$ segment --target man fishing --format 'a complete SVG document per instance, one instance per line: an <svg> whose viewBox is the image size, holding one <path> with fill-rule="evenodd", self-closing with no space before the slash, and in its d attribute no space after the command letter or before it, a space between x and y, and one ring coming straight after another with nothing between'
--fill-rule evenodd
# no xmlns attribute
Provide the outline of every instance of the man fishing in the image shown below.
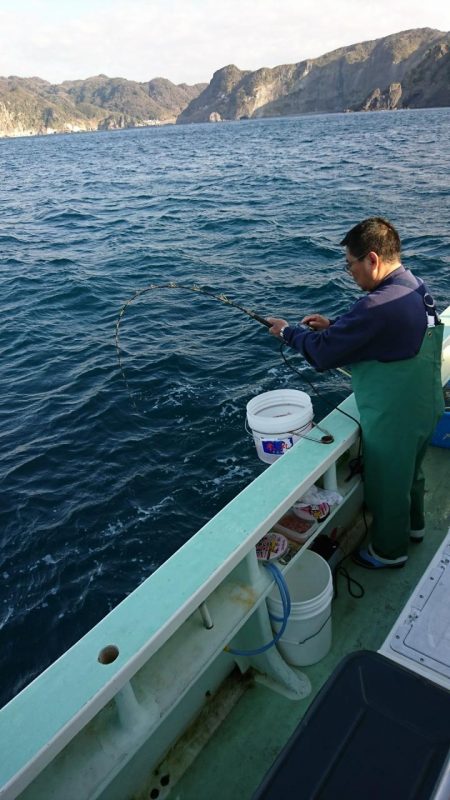
<svg viewBox="0 0 450 800"><path fill-rule="evenodd" d="M433 300L425 284L402 266L400 238L394 226L387 219L372 217L359 223L348 232L340 244L345 247L346 268L360 288L367 293L345 313L333 321L317 313L304 316L299 326L292 326L284 319L268 317L271 333L302 353L309 363L318 370L349 366L362 430L365 502L373 517L369 546L354 554L354 561L369 569L400 568L406 563L409 540L422 541L425 529L423 460L430 437L443 410L443 397L441 381L441 351L444 326L439 321Z"/></svg>

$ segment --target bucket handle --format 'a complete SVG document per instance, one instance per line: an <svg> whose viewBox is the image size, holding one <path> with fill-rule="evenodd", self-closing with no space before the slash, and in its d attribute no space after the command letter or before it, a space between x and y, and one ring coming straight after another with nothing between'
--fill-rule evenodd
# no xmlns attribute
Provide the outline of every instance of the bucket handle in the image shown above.
<svg viewBox="0 0 450 800"><path fill-rule="evenodd" d="M297 645L302 645L319 635L325 626L331 618L332 614L330 614L321 626L318 631L302 640L297 642L293 642L286 639L282 639L284 643L299 646Z"/></svg>
<svg viewBox="0 0 450 800"><path fill-rule="evenodd" d="M245 418L244 426L245 428L246 433L253 438L253 435L251 430L249 429L247 421L247 418Z"/></svg>
<svg viewBox="0 0 450 800"><path fill-rule="evenodd" d="M312 421L312 427L316 428L324 434L321 438L317 438L300 433L301 428L296 430L286 431L286 435L296 435L300 438L308 439L317 443L324 444L330 444L334 442L334 438L330 432L318 424ZM253 438L253 432L249 429L248 425L247 418L245 418L244 427L245 425L245 430L249 436Z"/></svg>
<svg viewBox="0 0 450 800"><path fill-rule="evenodd" d="M326 429L321 426L317 423L312 422L312 427L316 428L324 434L320 439L300 433L296 433L299 437L313 441L317 443L324 444L330 444L334 442L334 438L332 434Z"/></svg>

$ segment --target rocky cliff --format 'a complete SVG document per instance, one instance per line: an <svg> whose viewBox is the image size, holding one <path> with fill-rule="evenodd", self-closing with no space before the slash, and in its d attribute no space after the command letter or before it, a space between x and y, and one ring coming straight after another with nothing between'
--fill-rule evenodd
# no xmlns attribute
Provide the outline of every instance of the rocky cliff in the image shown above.
<svg viewBox="0 0 450 800"><path fill-rule="evenodd" d="M402 83L394 83L383 90L377 87L372 91L362 104L355 105L351 110L363 111L372 110L387 110L399 108L430 107L450 106L450 42L448 36L430 47L421 60L410 69L404 76Z"/></svg>
<svg viewBox="0 0 450 800"><path fill-rule="evenodd" d="M57 132L110 129L177 122L182 123L230 120L324 112L361 111L415 107L450 106L450 34L427 28L408 31L338 49L315 59L253 71L242 71L232 64L215 72L210 84L176 85L161 77L142 83L100 75L88 79L52 84L39 78L0 77L0 136L32 135Z"/></svg>
<svg viewBox="0 0 450 800"><path fill-rule="evenodd" d="M241 71L234 65L225 67L214 74L209 86L190 103L177 119L179 123L204 122L212 118L233 119L293 115L318 112L340 112L348 110L373 110L377 108L416 107L450 104L449 92L448 53L450 34L427 28L406 31L375 40L361 43L333 51L315 59L306 60L296 64L261 69L254 72Z"/></svg>
<svg viewBox="0 0 450 800"><path fill-rule="evenodd" d="M163 78L156 78L146 83L139 83L119 78L111 79L103 74L86 80L68 81L55 85L38 78L22 78L16 77L0 78L0 136L18 136L62 132L121 128L173 122L190 101L204 90L206 83L189 86L185 84L176 85Z"/></svg>
<svg viewBox="0 0 450 800"><path fill-rule="evenodd" d="M433 107L450 106L450 35L448 35L428 50L423 59L408 73L403 82L403 103L405 107Z"/></svg>

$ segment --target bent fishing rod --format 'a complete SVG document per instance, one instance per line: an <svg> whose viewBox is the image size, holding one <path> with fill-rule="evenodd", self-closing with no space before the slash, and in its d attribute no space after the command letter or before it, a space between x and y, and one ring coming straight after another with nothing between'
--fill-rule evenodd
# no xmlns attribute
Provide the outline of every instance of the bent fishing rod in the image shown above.
<svg viewBox="0 0 450 800"><path fill-rule="evenodd" d="M268 328L272 326L265 318L253 311L245 308L229 298L224 294L217 295L202 288L195 284L189 286L172 281L165 284L151 284L135 292L133 296L128 299L121 309L118 316L115 328L115 342L119 366L131 401L135 409L139 412L130 389L123 364L120 345L120 325L127 309L130 304L143 295L154 290L163 289L181 289L201 294L209 298L239 310Z"/></svg>
<svg viewBox="0 0 450 800"><path fill-rule="evenodd" d="M121 363L121 357L119 339L119 330L122 319L129 305L139 297L144 294L153 290L160 289L181 289L199 293L224 304L230 306L239 310L268 328L272 327L271 323L265 318L253 311L246 308L232 300L223 293L219 295L209 292L194 284L190 286L185 285L174 282L170 282L166 284L152 284L137 291L121 308L116 324L115 341L120 365Z"/></svg>
<svg viewBox="0 0 450 800"><path fill-rule="evenodd" d="M272 324L266 318L252 310L248 309L231 299L223 293L219 294L215 294L206 290L195 284L189 286L172 281L164 284L151 284L135 292L133 296L128 299L122 307L118 316L115 328L115 342L119 366L129 395L136 410L138 410L129 387L122 361L120 343L120 326L128 306L141 296L151 291L162 289L180 289L198 293L236 309L244 313L252 319L258 322L267 328L271 328ZM302 378L325 403L335 409L354 420L359 426L359 422L348 414L327 401L311 382L301 375ZM285 343L282 342L280 350L282 358L287 366L293 371L300 375L299 370L294 367L284 355L284 351ZM324 443L328 443L333 440L333 437L323 437ZM349 377L349 373L344 370L337 368L342 373Z"/></svg>

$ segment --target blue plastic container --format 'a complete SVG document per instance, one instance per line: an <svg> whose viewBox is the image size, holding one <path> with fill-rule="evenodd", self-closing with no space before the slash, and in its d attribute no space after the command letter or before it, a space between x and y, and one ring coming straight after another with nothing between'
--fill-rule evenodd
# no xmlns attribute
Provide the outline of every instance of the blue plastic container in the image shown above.
<svg viewBox="0 0 450 800"><path fill-rule="evenodd" d="M444 388L444 397L445 409L444 413L438 422L431 441L432 445L445 448L450 448L450 381L448 381Z"/></svg>

